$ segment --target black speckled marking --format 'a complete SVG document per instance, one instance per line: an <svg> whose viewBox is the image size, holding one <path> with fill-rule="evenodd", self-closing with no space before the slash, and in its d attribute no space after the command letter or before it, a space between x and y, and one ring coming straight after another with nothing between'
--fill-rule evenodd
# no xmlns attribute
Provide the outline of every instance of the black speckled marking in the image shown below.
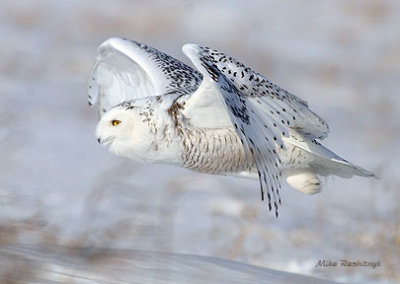
<svg viewBox="0 0 400 284"><path fill-rule="evenodd" d="M166 92L177 89L184 90L188 94L193 93L197 89L201 82L202 78L201 74L190 67L171 56L159 51L156 49L147 45L131 40L130 42L136 45L147 52L150 59L156 66L159 70L160 69L169 80L169 84L166 88Z"/></svg>

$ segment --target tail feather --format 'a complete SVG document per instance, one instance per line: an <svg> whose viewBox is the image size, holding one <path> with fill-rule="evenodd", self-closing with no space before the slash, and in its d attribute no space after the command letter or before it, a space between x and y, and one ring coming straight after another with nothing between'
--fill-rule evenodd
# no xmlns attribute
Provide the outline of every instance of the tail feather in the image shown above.
<svg viewBox="0 0 400 284"><path fill-rule="evenodd" d="M289 185L295 189L308 195L320 192L322 187L321 178L333 175L345 178L350 178L354 176L371 177L376 177L374 173L347 161L323 146L315 140L309 140L299 134L293 130L290 138L283 137L288 150L280 150L279 154L282 159L284 165L283 172ZM240 172L236 174L243 177L258 178L257 170Z"/></svg>
<svg viewBox="0 0 400 284"><path fill-rule="evenodd" d="M322 176L335 175L344 178L350 178L354 176L371 177L375 177L375 174L361 167L351 163L343 159L339 160L340 159L334 159L328 160L317 157L314 161L313 165L315 169L316 173Z"/></svg>
<svg viewBox="0 0 400 284"><path fill-rule="evenodd" d="M347 161L314 140L309 140L298 134L294 130L291 134L291 138L286 138L287 145L292 145L286 147L294 149L290 152L298 158L299 164L293 167L293 165L284 171L288 184L297 190L298 190L307 194L314 194L321 191L321 183L320 178L332 175L338 176L344 178L350 178L354 176L371 177L375 177L375 174L369 171ZM291 157L290 156L286 158L290 161ZM283 156L286 153L282 152Z"/></svg>
<svg viewBox="0 0 400 284"><path fill-rule="evenodd" d="M284 171L286 178L288 184L295 189L308 195L315 194L320 192L322 187L321 178L327 176L331 175L335 175L344 178L350 178L354 176L371 177L375 177L375 174L356 165L343 161L325 160L323 161L315 161L312 166L308 167L300 168L295 168L289 169Z"/></svg>

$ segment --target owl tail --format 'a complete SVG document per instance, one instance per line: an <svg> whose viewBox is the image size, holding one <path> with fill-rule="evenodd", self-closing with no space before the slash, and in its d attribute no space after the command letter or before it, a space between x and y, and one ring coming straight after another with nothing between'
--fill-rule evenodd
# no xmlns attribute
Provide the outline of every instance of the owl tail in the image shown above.
<svg viewBox="0 0 400 284"><path fill-rule="evenodd" d="M309 155L313 162L306 167L294 168L285 170L285 174L288 184L294 188L306 194L314 194L321 191L321 182L320 178L332 175L338 176L344 178L350 178L354 176L371 177L375 177L375 174L369 171L347 161L337 155L320 144L313 146L320 149L312 153L303 149L303 155ZM321 155L322 152L325 155Z"/></svg>

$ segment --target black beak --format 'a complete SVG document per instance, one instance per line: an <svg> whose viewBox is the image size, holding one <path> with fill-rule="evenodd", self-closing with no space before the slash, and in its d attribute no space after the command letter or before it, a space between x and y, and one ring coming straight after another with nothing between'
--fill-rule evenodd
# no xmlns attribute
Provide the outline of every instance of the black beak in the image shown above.
<svg viewBox="0 0 400 284"><path fill-rule="evenodd" d="M101 139L99 138L97 139L98 143L101 143Z"/></svg>

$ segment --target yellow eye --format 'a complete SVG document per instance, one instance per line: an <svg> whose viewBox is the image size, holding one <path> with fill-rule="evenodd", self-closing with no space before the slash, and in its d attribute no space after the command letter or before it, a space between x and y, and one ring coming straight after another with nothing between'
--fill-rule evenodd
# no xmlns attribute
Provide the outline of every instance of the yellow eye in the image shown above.
<svg viewBox="0 0 400 284"><path fill-rule="evenodd" d="M118 120L112 120L112 122L111 122L113 126L116 126L122 122Z"/></svg>

